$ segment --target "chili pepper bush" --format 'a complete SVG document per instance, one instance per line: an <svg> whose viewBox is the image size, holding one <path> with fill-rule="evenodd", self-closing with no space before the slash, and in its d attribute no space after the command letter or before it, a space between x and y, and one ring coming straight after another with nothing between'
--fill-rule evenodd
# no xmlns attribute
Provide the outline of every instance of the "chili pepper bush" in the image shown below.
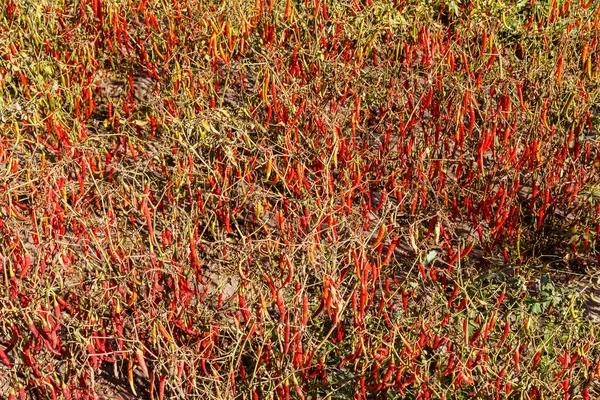
<svg viewBox="0 0 600 400"><path fill-rule="evenodd" d="M188 398L238 398L575 399L599 398L600 356L595 309L600 231L600 5L593 0L495 1L384 0L210 0L6 0L0 3L0 397L9 399ZM107 394L109 379L118 383L120 396Z"/></svg>

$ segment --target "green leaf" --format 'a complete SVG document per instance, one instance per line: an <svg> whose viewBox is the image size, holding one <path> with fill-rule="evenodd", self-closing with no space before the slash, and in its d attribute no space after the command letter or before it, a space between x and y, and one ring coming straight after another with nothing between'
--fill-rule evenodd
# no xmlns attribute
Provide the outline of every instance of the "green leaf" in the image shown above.
<svg viewBox="0 0 600 400"><path fill-rule="evenodd" d="M431 250L427 255L424 261L424 265L426 266L432 262L437 256L438 255L437 251L433 250Z"/></svg>
<svg viewBox="0 0 600 400"><path fill-rule="evenodd" d="M541 314L542 312L542 305L539 303L532 303L530 307L530 312L534 314Z"/></svg>

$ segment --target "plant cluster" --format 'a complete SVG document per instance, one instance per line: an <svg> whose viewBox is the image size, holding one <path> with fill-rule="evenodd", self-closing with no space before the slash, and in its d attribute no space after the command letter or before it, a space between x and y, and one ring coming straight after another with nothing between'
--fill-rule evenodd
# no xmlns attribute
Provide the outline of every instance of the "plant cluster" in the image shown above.
<svg viewBox="0 0 600 400"><path fill-rule="evenodd" d="M131 394L145 398L404 398L413 399L588 398L599 395L600 357L593 312L594 278L600 259L600 6L593 1L289 0L224 1L180 0L6 0L0 6L0 389L6 398L93 399L106 397L107 376L126 383Z"/></svg>

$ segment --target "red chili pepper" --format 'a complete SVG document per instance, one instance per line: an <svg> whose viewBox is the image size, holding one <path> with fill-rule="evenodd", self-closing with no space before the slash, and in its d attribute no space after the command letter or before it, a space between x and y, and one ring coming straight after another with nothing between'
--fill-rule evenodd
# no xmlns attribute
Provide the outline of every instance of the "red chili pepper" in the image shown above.
<svg viewBox="0 0 600 400"><path fill-rule="evenodd" d="M7 356L3 349L0 346L0 359L8 368L12 368L12 365L9 358Z"/></svg>
<svg viewBox="0 0 600 400"><path fill-rule="evenodd" d="M285 317L285 308L282 290L280 289L281 290L277 291L277 304L279 311L280 315L280 319L283 321Z"/></svg>
<svg viewBox="0 0 600 400"><path fill-rule="evenodd" d="M470 345L472 346L477 339L481 336L482 332L481 328L480 330L479 328L472 336L469 342Z"/></svg>
<svg viewBox="0 0 600 400"><path fill-rule="evenodd" d="M159 382L159 400L163 400L164 398L164 393L166 380L167 376L165 375L161 375Z"/></svg>
<svg viewBox="0 0 600 400"><path fill-rule="evenodd" d="M62 392L66 400L71 400L71 394L70 385L66 384L63 381L62 386Z"/></svg>
<svg viewBox="0 0 600 400"><path fill-rule="evenodd" d="M293 361L295 367L297 368L301 366L302 364L304 354L303 351L302 341L298 339L297 343L296 350L294 354Z"/></svg>
<svg viewBox="0 0 600 400"><path fill-rule="evenodd" d="M500 305L502 302L505 296L505 291L503 291L499 296L497 302L497 306L501 306Z"/></svg>
<svg viewBox="0 0 600 400"><path fill-rule="evenodd" d="M503 334L496 347L500 347L506 338L509 332L509 323L507 320L504 326L504 330Z"/></svg>
<svg viewBox="0 0 600 400"><path fill-rule="evenodd" d="M277 295L277 291L273 282L269 276L265 273L263 273L263 277L267 283L271 292L273 301L275 298L276 300Z"/></svg>
<svg viewBox="0 0 600 400"><path fill-rule="evenodd" d="M561 80L562 69L563 65L563 55L561 54L560 53L559 58L557 63L556 78L557 82L560 84Z"/></svg>
<svg viewBox="0 0 600 400"><path fill-rule="evenodd" d="M442 321L441 326L442 328L446 326L449 321L450 317L450 313L447 313Z"/></svg>
<svg viewBox="0 0 600 400"><path fill-rule="evenodd" d="M455 356L454 353L451 353L448 360L447 367L444 373L444 376L447 376L453 372L454 368L454 360Z"/></svg>
<svg viewBox="0 0 600 400"><path fill-rule="evenodd" d="M392 240L388 248L385 259L384 260L383 265L389 265L391 258L394 253L395 248L400 239L400 238L397 234Z"/></svg>
<svg viewBox="0 0 600 400"><path fill-rule="evenodd" d="M429 274L433 282L437 282L437 273L436 269L432 266L431 268L430 266Z"/></svg>
<svg viewBox="0 0 600 400"><path fill-rule="evenodd" d="M289 400L290 398L289 387L289 383L287 379L286 380L283 386L284 393L285 399L285 400Z"/></svg>
<svg viewBox="0 0 600 400"><path fill-rule="evenodd" d="M303 307L302 322L302 326L303 328L306 327L308 320L308 298L309 297L305 296L303 298Z"/></svg>
<svg viewBox="0 0 600 400"><path fill-rule="evenodd" d="M415 193L413 199L413 201L411 205L411 215L413 215L415 214L418 198L418 193Z"/></svg>
<svg viewBox="0 0 600 400"><path fill-rule="evenodd" d="M532 369L531 372L534 372L536 369L539 363L541 355L541 349L539 349L536 353L533 359Z"/></svg>
<svg viewBox="0 0 600 400"><path fill-rule="evenodd" d="M325 21L330 21L330 18L328 17L327 10L327 3L325 0L322 5L322 7L323 17Z"/></svg>
<svg viewBox="0 0 600 400"><path fill-rule="evenodd" d="M424 267L423 263L419 263L419 270L423 279L427 280L427 274Z"/></svg>
<svg viewBox="0 0 600 400"><path fill-rule="evenodd" d="M460 254L461 258L463 258L467 256L470 253L474 246L474 245L472 242L467 248L460 252L462 253Z"/></svg>
<svg viewBox="0 0 600 400"><path fill-rule="evenodd" d="M25 364L31 368L34 374L37 378L41 378L41 374L35 361L30 352L30 343L27 343L27 344L24 349Z"/></svg>
<svg viewBox="0 0 600 400"><path fill-rule="evenodd" d="M288 269L288 273L285 280L282 285L282 288L286 286L292 281L294 273L294 267L292 262L288 256L284 256L284 257L287 262Z"/></svg>

